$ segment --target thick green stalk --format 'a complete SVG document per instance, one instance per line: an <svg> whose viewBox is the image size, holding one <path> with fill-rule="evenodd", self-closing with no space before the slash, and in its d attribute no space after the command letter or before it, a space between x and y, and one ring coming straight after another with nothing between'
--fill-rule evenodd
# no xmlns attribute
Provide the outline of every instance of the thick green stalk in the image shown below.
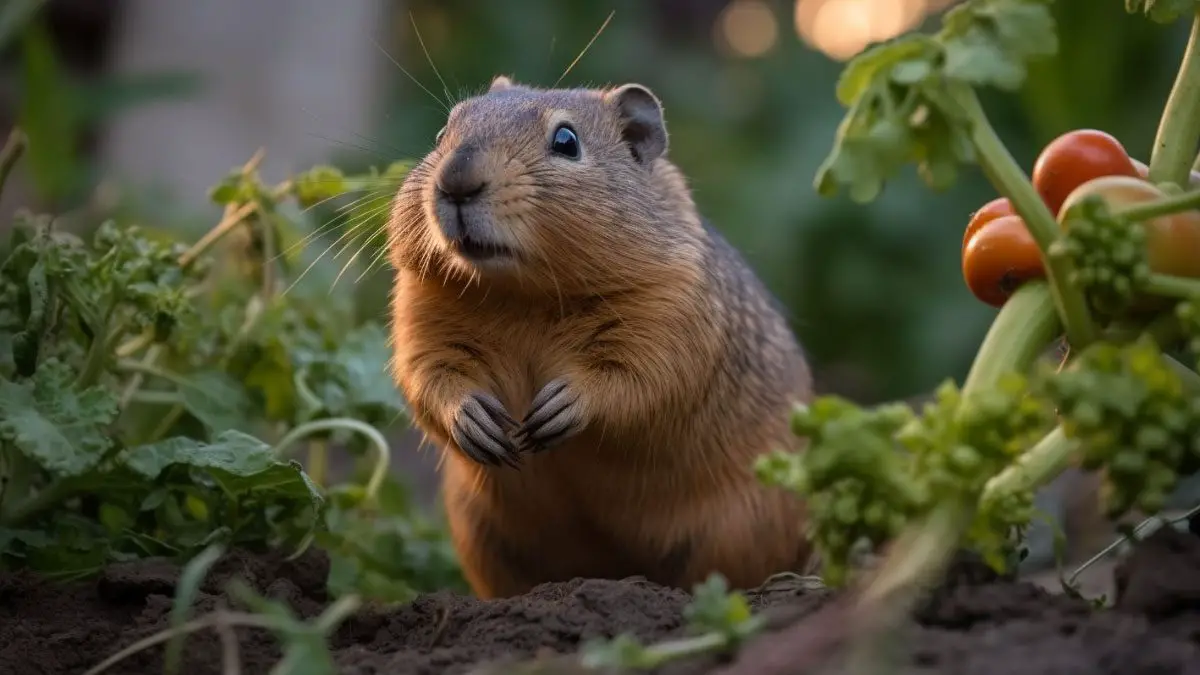
<svg viewBox="0 0 1200 675"><path fill-rule="evenodd" d="M990 124L974 90L968 86L962 85L952 89L952 94L971 121L971 140L977 153L977 158L985 173L1000 193L1009 199L1039 246L1057 309L1061 317L1068 338L1074 347L1083 348L1097 337L1097 329L1082 291L1070 282L1074 271L1074 263L1070 258L1049 255L1049 249L1059 235L1060 229L1054 216L1036 191L1027 175L1020 167Z"/></svg>
<svg viewBox="0 0 1200 675"><path fill-rule="evenodd" d="M1148 177L1152 182L1159 183L1168 181L1182 186L1189 183L1191 164L1197 154L1197 146L1200 142L1200 8L1197 8L1192 24L1192 28L1178 73L1164 109L1151 154Z"/></svg>
<svg viewBox="0 0 1200 675"><path fill-rule="evenodd" d="M988 482L981 498L981 505L1000 496L1042 486L1061 473L1070 464L1072 455L1078 447L1078 442L1067 437L1062 427L1058 425L1031 449L1026 452L1011 465Z"/></svg>
<svg viewBox="0 0 1200 675"><path fill-rule="evenodd" d="M1031 280L1022 285L1006 302L996 317L982 343L962 388L964 397L974 390L991 388L1006 373L1014 371L1025 372L1060 333L1062 324L1057 312L1050 285L1044 280Z"/></svg>

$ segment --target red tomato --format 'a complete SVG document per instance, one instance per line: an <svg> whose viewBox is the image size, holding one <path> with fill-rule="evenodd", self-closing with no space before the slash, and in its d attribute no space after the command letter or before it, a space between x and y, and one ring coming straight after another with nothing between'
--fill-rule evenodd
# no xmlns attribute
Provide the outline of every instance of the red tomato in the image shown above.
<svg viewBox="0 0 1200 675"><path fill-rule="evenodd" d="M1105 176L1122 176L1137 177L1138 170L1120 142L1114 137L1102 131L1089 129L1081 129L1065 133L1046 145L1035 162L1032 174L1032 181L1037 191L1052 212L1057 215L1068 195L1080 185L1094 178Z"/></svg>
<svg viewBox="0 0 1200 675"><path fill-rule="evenodd" d="M964 243L962 261L963 276L972 293L982 301L995 307L1001 307L1016 289L1027 280L1046 277L1039 247L1020 216L1013 214L1006 214L978 223Z"/></svg>

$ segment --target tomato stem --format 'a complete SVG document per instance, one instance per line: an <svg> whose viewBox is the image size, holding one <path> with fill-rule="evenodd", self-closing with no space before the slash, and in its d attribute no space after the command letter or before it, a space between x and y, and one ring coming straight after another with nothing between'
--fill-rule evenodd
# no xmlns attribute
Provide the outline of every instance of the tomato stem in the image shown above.
<svg viewBox="0 0 1200 675"><path fill-rule="evenodd" d="M1054 216L1036 191L1029 178L1017 163L989 122L975 91L970 86L960 85L952 88L951 93L970 120L971 140L976 150L981 167L1000 194L1010 200L1039 247L1044 266L1051 284L1051 291L1069 340L1074 347L1082 348L1096 339L1097 329L1081 289L1070 283L1075 267L1074 261L1064 256L1048 256L1048 250L1061 233Z"/></svg>
<svg viewBox="0 0 1200 675"><path fill-rule="evenodd" d="M1200 207L1200 190L1193 190L1113 210L1116 218L1137 221L1143 221L1158 217L1182 212Z"/></svg>
<svg viewBox="0 0 1200 675"><path fill-rule="evenodd" d="M1145 288L1146 292L1155 295L1173 298L1184 299L1200 297L1200 279L1190 278L1164 274L1152 273Z"/></svg>
<svg viewBox="0 0 1200 675"><path fill-rule="evenodd" d="M980 501L980 507L984 508L992 500L1042 486L1063 472L1071 462L1072 455L1079 446L1079 442L1066 436L1064 429L1059 425L987 483Z"/></svg>
<svg viewBox="0 0 1200 675"><path fill-rule="evenodd" d="M1165 106L1156 135L1149 165L1148 179L1153 183L1172 182L1182 186L1189 183L1191 167L1188 163L1196 157L1197 147L1200 142L1200 7L1193 18L1192 28L1177 76Z"/></svg>
<svg viewBox="0 0 1200 675"><path fill-rule="evenodd" d="M1053 340L1060 335L1062 323L1056 310L1051 285L1044 280L1033 279L1020 286L1001 308L983 341L964 383L962 390L964 397L976 390L985 390L995 385L1004 374L1014 371L1026 372Z"/></svg>

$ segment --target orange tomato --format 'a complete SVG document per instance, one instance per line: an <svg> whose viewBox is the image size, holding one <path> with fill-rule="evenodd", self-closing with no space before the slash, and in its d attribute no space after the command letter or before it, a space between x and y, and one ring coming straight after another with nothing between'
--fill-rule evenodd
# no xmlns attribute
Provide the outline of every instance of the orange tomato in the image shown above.
<svg viewBox="0 0 1200 675"><path fill-rule="evenodd" d="M1200 211L1190 210L1183 212L1154 218L1142 223L1148 233L1146 239L1148 263L1153 271L1158 273L1186 277L1200 277ZM1064 223L1066 211L1090 195L1099 194L1110 207L1116 208L1156 200L1165 196L1161 189L1141 178L1114 175L1095 178L1082 184L1069 194L1059 215L1060 224Z"/></svg>
<svg viewBox="0 0 1200 675"><path fill-rule="evenodd" d="M1105 176L1123 176L1136 177L1139 171L1120 142L1114 137L1106 132L1090 129L1078 129L1063 134L1045 146L1035 162L1032 174L1032 183L1053 214L1058 215L1067 196L1080 185L1094 178Z"/></svg>
<svg viewBox="0 0 1200 675"><path fill-rule="evenodd" d="M1015 209L1008 198L1000 197L990 201L973 213L964 232L962 245L964 250L976 231L985 224L1000 217L1015 214Z"/></svg>
<svg viewBox="0 0 1200 675"><path fill-rule="evenodd" d="M1021 217L1014 214L1004 214L978 224L964 242L962 258L962 269L964 278L972 293L980 300L994 307L1001 307L1016 289L1027 280L1046 277L1042 262L1040 250Z"/></svg>

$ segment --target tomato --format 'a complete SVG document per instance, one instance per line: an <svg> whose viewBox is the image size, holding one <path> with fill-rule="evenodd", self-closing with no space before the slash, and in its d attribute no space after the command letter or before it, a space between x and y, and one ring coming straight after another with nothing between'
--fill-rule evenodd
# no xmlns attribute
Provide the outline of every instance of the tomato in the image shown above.
<svg viewBox="0 0 1200 675"><path fill-rule="evenodd" d="M964 250L976 231L985 224L1000 217L1015 214L1014 207L1007 198L999 197L987 203L972 214L963 235L963 246Z"/></svg>
<svg viewBox="0 0 1200 675"><path fill-rule="evenodd" d="M1022 283L1034 278L1046 278L1039 247L1020 216L1013 214L1005 214L980 223L964 243L962 258L962 269L964 278L972 293L982 301L995 307L1000 307Z"/></svg>
<svg viewBox="0 0 1200 675"><path fill-rule="evenodd" d="M1185 277L1200 277L1200 211L1191 210L1143 221L1143 226L1147 228L1147 253L1149 265L1154 272ZM1063 222L1066 211L1089 195L1098 194L1113 208L1162 199L1165 195L1161 189L1141 178L1122 176L1105 176L1090 180L1077 187L1065 200L1058 221Z"/></svg>
<svg viewBox="0 0 1200 675"><path fill-rule="evenodd" d="M1080 185L1094 178L1105 176L1122 176L1137 177L1138 170L1133 161L1117 139L1103 131L1088 129L1080 129L1065 133L1045 146L1035 162L1032 174L1032 183L1053 214L1058 215L1067 196Z"/></svg>

